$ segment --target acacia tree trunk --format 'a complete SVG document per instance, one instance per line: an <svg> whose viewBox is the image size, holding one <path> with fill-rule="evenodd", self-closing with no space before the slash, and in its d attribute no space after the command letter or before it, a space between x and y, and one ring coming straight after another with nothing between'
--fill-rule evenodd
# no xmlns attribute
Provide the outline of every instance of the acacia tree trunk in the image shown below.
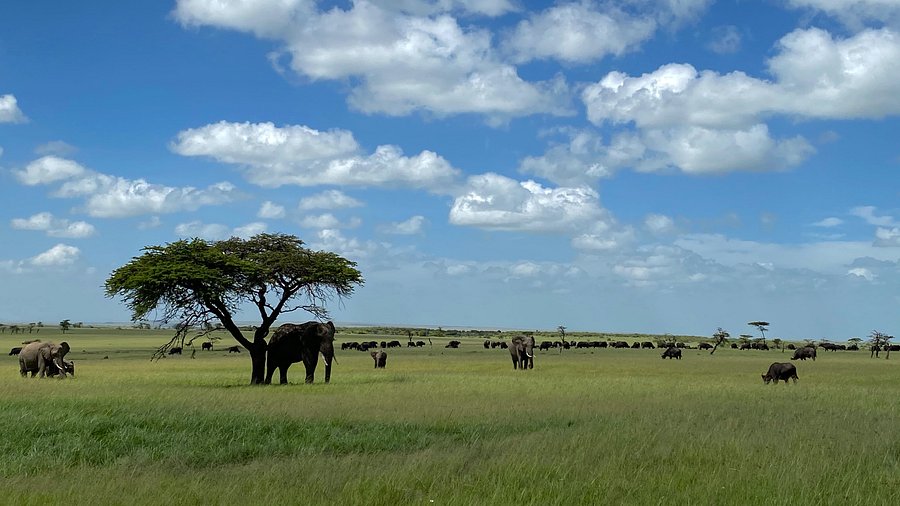
<svg viewBox="0 0 900 506"><path fill-rule="evenodd" d="M261 346L256 341L248 350L250 354L252 363L251 385L264 384L266 369L266 349L264 341Z"/></svg>

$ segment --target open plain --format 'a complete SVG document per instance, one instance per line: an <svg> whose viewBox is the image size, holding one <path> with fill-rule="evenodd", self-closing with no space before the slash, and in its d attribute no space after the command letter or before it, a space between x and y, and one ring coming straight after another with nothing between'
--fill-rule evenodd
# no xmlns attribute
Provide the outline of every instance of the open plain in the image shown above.
<svg viewBox="0 0 900 506"><path fill-rule="evenodd" d="M483 339L461 338L460 349L443 348L449 338L434 338L423 348L405 348L407 336L337 335L337 360L330 385L323 384L319 370L314 385L303 385L302 364L290 368L290 385L249 386L250 357L224 351L234 343L225 337L209 351L186 349L183 355L150 362L151 353L171 336L171 331L83 328L61 335L58 329L45 329L39 334L0 335L5 351L28 338L70 342L77 378L64 380L20 378L15 357L6 357L0 380L0 502L8 504L523 504L900 504L900 368L899 359L869 359L869 352L819 352L818 361L797 362L798 384L763 385L760 376L773 361L788 361L791 352L720 349L714 354L687 348L683 360L661 360L660 350L610 349L536 351L534 370L514 371L507 350L483 348ZM340 350L340 342L398 338L405 347L390 349L387 368L375 370L369 353Z"/></svg>

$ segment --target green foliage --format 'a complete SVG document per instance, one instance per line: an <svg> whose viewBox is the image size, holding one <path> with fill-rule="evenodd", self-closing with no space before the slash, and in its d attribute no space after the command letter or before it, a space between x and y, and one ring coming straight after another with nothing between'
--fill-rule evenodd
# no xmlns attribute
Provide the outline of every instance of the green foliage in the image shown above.
<svg viewBox="0 0 900 506"><path fill-rule="evenodd" d="M61 332L65 333L71 328L71 324L69 319L65 319L59 323L59 328L63 331Z"/></svg>

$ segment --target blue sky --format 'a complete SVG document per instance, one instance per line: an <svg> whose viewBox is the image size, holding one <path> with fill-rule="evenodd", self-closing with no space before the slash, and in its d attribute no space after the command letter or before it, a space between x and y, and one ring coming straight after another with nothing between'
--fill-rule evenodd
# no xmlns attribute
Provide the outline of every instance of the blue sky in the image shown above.
<svg viewBox="0 0 900 506"><path fill-rule="evenodd" d="M892 333L900 303L900 210L897 205L900 158L900 0L776 0L761 2L690 0L526 2L507 0L395 0L344 2L297 0L64 3L37 0L4 5L0 28L0 322L123 321L129 318L121 303L102 297L104 278L146 246L197 236L212 240L267 231L296 234L312 248L332 250L358 262L367 284L331 312L338 322L515 328L711 334L720 326L735 334L751 333L750 320L770 320L773 337L843 339L877 330Z"/></svg>

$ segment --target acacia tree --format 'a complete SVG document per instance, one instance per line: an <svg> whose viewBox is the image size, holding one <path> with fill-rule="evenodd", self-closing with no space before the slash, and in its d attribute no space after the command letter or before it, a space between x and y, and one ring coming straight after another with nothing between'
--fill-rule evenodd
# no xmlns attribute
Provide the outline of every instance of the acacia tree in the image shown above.
<svg viewBox="0 0 900 506"><path fill-rule="evenodd" d="M272 326L281 315L303 309L321 320L328 316L324 303L335 298L339 300L352 294L356 286L363 285L363 278L355 263L331 252L308 250L298 237L284 234L259 234L248 239L234 238L222 241L182 240L161 246L143 247L143 253L112 273L105 283L105 293L109 298L119 296L131 311L133 321L144 320L153 311L160 313L154 319L163 323L178 322L174 336L153 355L158 358L177 342L183 343L192 328L208 329L207 323L217 322L240 344L249 351L252 364L251 385L264 383L267 337ZM244 306L253 307L261 321L246 337L233 318Z"/></svg>
<svg viewBox="0 0 900 506"><path fill-rule="evenodd" d="M71 325L70 321L69 319L65 319L59 323L59 326L63 334L64 334L70 329Z"/></svg>
<svg viewBox="0 0 900 506"><path fill-rule="evenodd" d="M710 353L712 355L716 350L719 345L725 343L730 336L730 334L722 328L720 326L713 335L715 342L714 346Z"/></svg>
<svg viewBox="0 0 900 506"><path fill-rule="evenodd" d="M766 345L766 341L765 332L768 330L769 322L761 321L754 321L747 324L756 327L760 331L762 338L762 343Z"/></svg>

